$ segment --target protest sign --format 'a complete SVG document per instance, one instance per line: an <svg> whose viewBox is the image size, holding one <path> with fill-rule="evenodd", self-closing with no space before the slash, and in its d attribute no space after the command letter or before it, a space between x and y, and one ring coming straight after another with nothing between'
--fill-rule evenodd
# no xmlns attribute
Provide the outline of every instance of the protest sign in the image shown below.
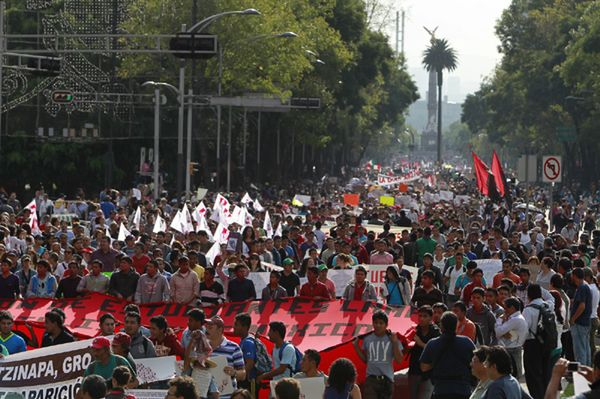
<svg viewBox="0 0 600 399"><path fill-rule="evenodd" d="M450 191L443 190L439 192L439 194L440 200L448 202L451 202L454 198L454 192Z"/></svg>
<svg viewBox="0 0 600 399"><path fill-rule="evenodd" d="M226 356L217 356L209 358L218 366L209 370L213 376L218 390L221 395L230 395L234 390L232 378L224 372L224 368L228 365Z"/></svg>
<svg viewBox="0 0 600 399"><path fill-rule="evenodd" d="M164 356L162 357L135 359L137 371L137 376L140 384L144 384L156 381L162 381L170 379L175 376L176 364L176 356Z"/></svg>
<svg viewBox="0 0 600 399"><path fill-rule="evenodd" d="M484 272L484 278L488 286L491 286L493 282L493 278L495 274L496 274L502 270L502 261L498 259L481 259L475 261L480 269Z"/></svg>
<svg viewBox="0 0 600 399"><path fill-rule="evenodd" d="M360 195L358 194L344 194L343 199L345 205L347 205L357 207L359 204L360 199Z"/></svg>
<svg viewBox="0 0 600 399"><path fill-rule="evenodd" d="M381 196L380 199L380 204L387 206L394 206L394 197L386 196Z"/></svg>
<svg viewBox="0 0 600 399"><path fill-rule="evenodd" d="M137 399L164 399L167 395L167 390L134 389L135 390L127 390L126 393L133 396Z"/></svg>
<svg viewBox="0 0 600 399"><path fill-rule="evenodd" d="M313 378L298 378L297 380L300 386L300 397L305 399L318 398L322 398L325 390L325 377L315 377ZM271 393L271 397L275 398L275 387L278 381L270 381Z"/></svg>

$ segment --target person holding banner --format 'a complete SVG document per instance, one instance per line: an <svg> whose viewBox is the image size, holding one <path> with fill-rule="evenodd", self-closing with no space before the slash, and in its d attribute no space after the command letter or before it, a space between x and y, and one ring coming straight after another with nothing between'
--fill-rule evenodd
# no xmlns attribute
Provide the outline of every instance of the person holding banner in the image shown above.
<svg viewBox="0 0 600 399"><path fill-rule="evenodd" d="M74 337L63 327L64 319L62 315L55 311L51 310L45 314L45 332L42 341L42 347L52 346L72 342L74 341Z"/></svg>
<svg viewBox="0 0 600 399"><path fill-rule="evenodd" d="M135 388L138 384L137 375L127 360L120 356L113 354L111 350L111 343L109 339L105 337L96 337L90 346L94 360L86 369L83 376L98 375L105 379L106 383L110 386L114 370L119 366L124 366L128 368L132 377L127 386L130 388Z"/></svg>
<svg viewBox="0 0 600 399"><path fill-rule="evenodd" d="M269 284L262 290L262 294L261 299L264 300L274 300L286 297L288 296L286 289L279 284L281 275L280 276L280 272L274 270L270 272L270 277Z"/></svg>
<svg viewBox="0 0 600 399"><path fill-rule="evenodd" d="M393 266L387 266L384 284L382 288L382 295L388 305L397 306L404 306L410 303L411 294L408 280L404 277L399 275L397 269Z"/></svg>
<svg viewBox="0 0 600 399"><path fill-rule="evenodd" d="M27 350L26 344L23 338L18 335L14 334L12 330L14 323L14 319L10 312L6 310L0 310L0 344L4 346L7 350L9 354L13 354L23 352Z"/></svg>
<svg viewBox="0 0 600 399"><path fill-rule="evenodd" d="M302 286L299 294L300 296L310 298L316 300L330 300L331 298L328 290L326 285L318 280L319 274L319 269L315 266L310 266L307 271L307 277L308 281Z"/></svg>
<svg viewBox="0 0 600 399"><path fill-rule="evenodd" d="M335 284L332 280L328 278L328 272L329 270L327 266L323 264L322 264L318 266L319 274L319 281L326 285L327 288L331 299L335 299L336 297L336 289Z"/></svg>
<svg viewBox="0 0 600 399"><path fill-rule="evenodd" d="M367 276L367 272L364 266L357 266L355 270L355 279L348 283L342 296L344 300L350 301L352 300L377 302L378 296L376 289L366 278Z"/></svg>
<svg viewBox="0 0 600 399"><path fill-rule="evenodd" d="M18 277L10 271L13 266L11 259L5 257L5 258L1 260L0 265L1 270L0 277L0 298L7 299L16 299L20 298L19 281Z"/></svg>

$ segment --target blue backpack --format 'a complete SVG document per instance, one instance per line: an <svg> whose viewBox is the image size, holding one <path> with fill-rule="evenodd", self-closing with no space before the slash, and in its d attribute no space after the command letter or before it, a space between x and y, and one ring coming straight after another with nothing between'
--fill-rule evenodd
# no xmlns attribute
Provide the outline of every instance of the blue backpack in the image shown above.
<svg viewBox="0 0 600 399"><path fill-rule="evenodd" d="M285 349L287 345L291 345L294 349L295 351L295 355L296 359L295 364L287 366L290 370L292 375L301 371L301 363L303 356L302 352L299 351L299 349L290 343L284 341L279 351L279 359L280 363L282 360L284 349Z"/></svg>

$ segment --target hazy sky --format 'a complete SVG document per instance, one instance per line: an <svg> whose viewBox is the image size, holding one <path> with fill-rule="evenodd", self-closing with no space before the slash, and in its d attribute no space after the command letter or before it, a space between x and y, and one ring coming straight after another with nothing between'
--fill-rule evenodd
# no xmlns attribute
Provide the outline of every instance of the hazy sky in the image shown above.
<svg viewBox="0 0 600 399"><path fill-rule="evenodd" d="M503 10L510 4L511 0L407 0L395 1L389 0L397 9L402 8L406 11L405 48L409 70L417 82L420 92L423 98L427 89L427 74L423 69L421 63L422 55L429 42L429 36L423 28L425 26L431 29L439 26L435 36L448 39L451 46L458 52L459 62L458 69L446 77L445 84L447 83L445 91L450 97L450 101L462 101L455 93L459 92L464 96L477 90L482 78L489 75L500 58L497 49L499 41L495 35L495 25ZM388 28L391 40L395 42L395 21ZM450 92L446 91L450 86Z"/></svg>

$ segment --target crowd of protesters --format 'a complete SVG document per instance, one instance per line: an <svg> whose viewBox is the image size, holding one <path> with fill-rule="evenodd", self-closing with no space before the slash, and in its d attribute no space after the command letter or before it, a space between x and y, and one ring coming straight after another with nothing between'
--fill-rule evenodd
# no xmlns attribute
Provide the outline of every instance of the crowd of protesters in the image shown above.
<svg viewBox="0 0 600 399"><path fill-rule="evenodd" d="M402 196L412 199L407 206L381 207L377 192L398 194L397 188L362 187L360 208L343 204L343 187L326 185L311 189L311 203L297 203L292 192L271 188L253 193L255 200L245 201L244 193L203 197L205 228L194 222L188 232L171 224L181 206L165 197L158 201L106 188L94 202L80 196L70 203L61 196L53 203L43 191L35 195L35 209L23 208L15 195L5 196L0 215L0 298L74 298L98 291L128 301L123 331L115 331L116 319L107 313L100 321L101 335L91 345L95 361L86 372L90 388L99 374L107 385L106 397L138 385L134 358L174 355L186 360L186 375L162 386L174 397L195 397L194 370L209 367L195 346L204 335L211 356L226 355L228 363L225 371L240 390L230 396L220 395L212 382L206 397L254 397L262 381L279 380L277 397L289 399L298 388L293 379L322 376L327 380L325 398L392 398L394 389L394 362L410 354L408 374L411 399L530 397L537 399L559 389L555 382L567 361L576 361L592 383L599 364L594 340L598 332L600 292L597 285L600 233L596 228L595 194L562 190L554 203L541 189L533 193L535 202L549 209L548 215L516 206L497 205L473 195L472 182L455 172L442 172L433 183L431 178L412 183ZM222 318L205 319L203 309L230 301L269 300L298 296L322 300L336 299L338 290L327 276L330 269L351 269L354 277L342 291L341 299L384 303L390 306L410 306L418 317L412 344L405 348L389 329L386 313L374 313L372 333L355 341L355 350L367 367L367 379L360 390L356 384L356 367L346 359L338 359L325 374L319 369L320 353L308 349L303 355L286 340L286 325L272 320L267 337L275 346L266 364L264 344L249 332L252 321L248 314L238 314L234 331L241 340L239 345L225 338ZM0 348L5 356L26 350L27 345L45 347L73 341L60 308L46 313L43 342L27 342L14 331L11 313L0 311ZM137 304L169 302L190 306L188 326L179 339L176 332L185 327L172 325L163 316L152 317L149 326L143 326ZM368 279L366 264L388 265L383 286L378 290ZM472 195L468 201L427 200L426 195L442 188L459 196ZM486 281L478 260L497 259L502 265L490 281ZM270 271L269 284L258 293L248 273ZM244 221L228 219L235 206L247 213ZM223 225L228 238L214 244ZM193 199L186 205L196 213L199 200ZM227 199L226 211L218 207L219 197ZM131 231L121 242L121 224ZM162 219L170 228L156 229ZM527 394L518 382L525 381Z"/></svg>

